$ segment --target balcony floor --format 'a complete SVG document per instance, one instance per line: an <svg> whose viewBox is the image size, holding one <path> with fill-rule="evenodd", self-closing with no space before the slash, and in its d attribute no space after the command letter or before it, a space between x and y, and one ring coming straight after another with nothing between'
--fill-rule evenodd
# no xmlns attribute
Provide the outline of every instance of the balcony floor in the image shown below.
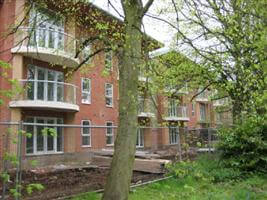
<svg viewBox="0 0 267 200"><path fill-rule="evenodd" d="M72 68L73 68L79 65L79 60L75 58L71 55L63 51L49 48L40 47L22 46L18 46L20 47L15 47L11 49L11 52L21 54L25 56L51 63L53 64L66 66Z"/></svg>
<svg viewBox="0 0 267 200"><path fill-rule="evenodd" d="M68 103L62 102L49 101L31 100L19 100L17 101L12 101L9 103L9 107L12 108L29 108L37 110L56 110L70 112L75 112L79 111L79 106L75 104Z"/></svg>

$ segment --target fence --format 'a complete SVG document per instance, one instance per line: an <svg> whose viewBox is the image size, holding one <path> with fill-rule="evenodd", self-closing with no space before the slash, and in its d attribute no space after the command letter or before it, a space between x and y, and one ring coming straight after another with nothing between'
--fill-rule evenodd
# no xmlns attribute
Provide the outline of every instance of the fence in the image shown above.
<svg viewBox="0 0 267 200"><path fill-rule="evenodd" d="M25 119L25 122L0 122L0 153L2 174L7 173L8 169L14 169L16 173L15 183L20 186L21 180L22 169L32 168L37 166L42 167L65 164L68 165L74 163L80 165L86 163L94 164L92 158L97 155L106 156L112 156L114 149L114 143L117 133L117 126L112 122L108 122L103 126L92 125L91 121L85 120L80 124L63 124L63 120L58 118L33 117ZM136 157L146 159L173 159L175 158L181 160L187 158L198 150L202 150L210 152L213 151L213 147L217 139L216 134L216 130L211 128L203 129L190 129L178 127L139 127L137 131L136 146ZM4 199L6 190L6 185L3 181L2 194L2 199ZM20 192L20 187L17 187L18 192ZM35 166L31 166L34 162Z"/></svg>

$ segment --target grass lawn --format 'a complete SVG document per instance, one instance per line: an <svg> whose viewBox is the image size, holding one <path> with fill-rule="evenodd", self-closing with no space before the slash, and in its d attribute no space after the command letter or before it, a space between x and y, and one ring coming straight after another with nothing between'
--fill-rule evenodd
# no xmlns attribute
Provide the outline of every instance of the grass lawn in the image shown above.
<svg viewBox="0 0 267 200"><path fill-rule="evenodd" d="M267 200L267 175L258 174L250 175L245 178L236 178L239 176L236 171L223 168L219 168L216 165L216 159L212 159L204 157L193 163L186 163L183 165L178 164L175 169L178 174L177 176L169 179L133 189L128 200ZM71 199L72 200L101 200L101 194L87 193L88 194L83 194Z"/></svg>
<svg viewBox="0 0 267 200"><path fill-rule="evenodd" d="M149 185L142 187L137 188L131 191L129 200L181 200L245 200L263 200L267 199L267 177L261 176L254 176L242 181L236 182L229 182L216 184L212 184L200 181L200 182L195 181L186 179L182 180L178 180L173 178ZM100 200L102 195L98 194L92 193L88 193L76 197L71 200Z"/></svg>

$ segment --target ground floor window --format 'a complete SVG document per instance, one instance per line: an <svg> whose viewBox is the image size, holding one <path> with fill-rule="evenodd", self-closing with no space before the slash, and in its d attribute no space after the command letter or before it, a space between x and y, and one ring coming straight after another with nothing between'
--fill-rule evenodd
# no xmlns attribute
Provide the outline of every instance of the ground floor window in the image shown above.
<svg viewBox="0 0 267 200"><path fill-rule="evenodd" d="M144 129L142 128L138 128L137 131L137 136L136 147L144 147Z"/></svg>
<svg viewBox="0 0 267 200"><path fill-rule="evenodd" d="M90 147L91 145L91 132L90 127L87 126L90 126L90 121L88 120L83 120L82 123L82 127L83 125L81 133L82 135L82 146L85 147Z"/></svg>
<svg viewBox="0 0 267 200"><path fill-rule="evenodd" d="M106 132L106 145L112 145L114 144L114 140L113 127L113 122L106 122L106 127L107 125Z"/></svg>
<svg viewBox="0 0 267 200"><path fill-rule="evenodd" d="M29 117L26 119L26 123L30 123L30 125L26 125L26 132L28 133L26 139L26 154L47 154L54 153L63 152L63 127L58 127L53 125L58 124L63 124L63 119L59 118L37 117Z"/></svg>
<svg viewBox="0 0 267 200"><path fill-rule="evenodd" d="M169 127L169 140L170 144L178 144L178 140L179 136L178 133L179 135L179 131L178 127Z"/></svg>

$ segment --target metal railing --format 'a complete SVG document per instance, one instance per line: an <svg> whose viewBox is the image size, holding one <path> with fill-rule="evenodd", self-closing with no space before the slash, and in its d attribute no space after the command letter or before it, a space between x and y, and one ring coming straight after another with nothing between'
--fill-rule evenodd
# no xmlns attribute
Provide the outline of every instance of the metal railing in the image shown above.
<svg viewBox="0 0 267 200"><path fill-rule="evenodd" d="M40 50L43 48L50 50L50 52L55 53L63 52L61 53L66 54L69 56L74 57L76 52L76 38L68 34L63 31L60 31L52 29L37 27L34 28L30 27L20 27L17 32L16 36L15 37L15 46L22 47L20 46L34 47Z"/></svg>
<svg viewBox="0 0 267 200"><path fill-rule="evenodd" d="M205 91L203 92L198 95L197 94L196 100L200 101L203 100L207 101L209 97L209 95L210 95L208 91ZM197 91L199 92L202 90Z"/></svg>
<svg viewBox="0 0 267 200"><path fill-rule="evenodd" d="M44 80L38 80L22 79L24 80L19 80L20 84L23 89L23 93L16 96L14 100L25 100L40 101L59 102L74 104L77 104L76 100L77 86L73 85L73 84L61 82Z"/></svg>
<svg viewBox="0 0 267 200"><path fill-rule="evenodd" d="M149 99L145 99L140 97L139 99L138 97L138 111L139 115L141 113L151 113L151 111L153 107L152 101Z"/></svg>
<svg viewBox="0 0 267 200"><path fill-rule="evenodd" d="M96 159L100 157L110 158L114 152L114 146L106 144L115 140L117 133L117 126L95 125L91 122L87 123L90 125L74 124L61 124L56 117L53 124L48 117L31 117L35 120L24 122L0 122L0 173L9 173L9 169L16 169L16 173L10 177L10 181L1 180L0 189L0 194L4 200L10 197L10 188L16 188L16 192L21 193L21 187L13 187L16 185L22 185L23 188L27 182L23 182L22 177L23 169L27 169L32 160L36 160L36 166L31 166L31 168L38 167L46 167L47 165L61 166L75 166L84 164L89 162L92 166L103 162ZM137 147L135 156L140 159L175 159L184 160L196 156L197 152L210 152L214 151L214 146L218 140L217 134L216 130L211 128L203 129L190 129L178 127L140 127L137 131L136 144ZM9 153L15 153L18 162L12 164L8 158L3 156ZM50 135L49 131L42 131L47 128L51 128L55 130L56 135ZM23 194L16 199L23 199L25 194ZM95 159L89 158L95 155ZM39 120L43 119L42 124ZM41 156L39 155L49 155L50 156ZM61 148L59 152L57 148ZM20 131L25 129L25 132ZM56 151L51 151L52 148ZM151 165L149 161L148 165Z"/></svg>
<svg viewBox="0 0 267 200"><path fill-rule="evenodd" d="M168 117L173 117L184 118L188 118L188 110L187 106L169 106L168 109Z"/></svg>

